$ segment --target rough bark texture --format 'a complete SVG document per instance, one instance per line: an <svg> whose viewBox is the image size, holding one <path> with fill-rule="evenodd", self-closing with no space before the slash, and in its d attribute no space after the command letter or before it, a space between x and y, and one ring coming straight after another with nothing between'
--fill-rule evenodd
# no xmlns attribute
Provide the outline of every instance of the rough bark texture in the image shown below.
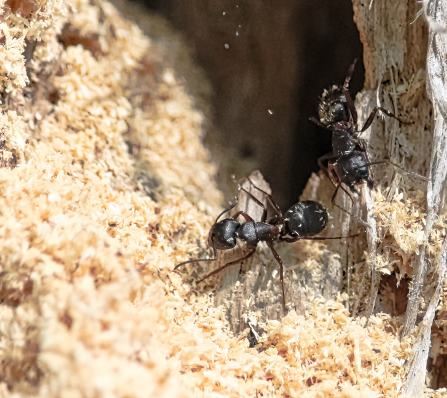
<svg viewBox="0 0 447 398"><path fill-rule="evenodd" d="M445 118L442 110L445 102L445 46L442 38L433 26L433 20L437 23L445 23L444 1L429 1L424 7L431 31L428 38L425 18L417 18L419 8L413 1L391 3L387 1L375 0L369 6L369 1L354 1L355 19L359 29L364 49L365 75L365 90L361 98L364 111L368 110L367 104L378 99L388 108L412 121L413 125L398 128L397 123L385 123L382 131L377 124L370 131L370 147L375 156L388 157L401 164L407 169L423 174L429 172L430 180L426 189L426 213L423 236L417 254L412 262L411 278L403 328L403 335L413 333L420 316L424 315L413 350L414 350L402 392L406 396L417 397L422 395L425 387L425 379L430 346L433 342L432 325L441 294L445 271L445 245L435 257L430 259L428 253L432 244L429 239L440 213L445 183ZM410 179L399 182L399 187L381 179L383 185L390 185L395 191L400 190L410 200L415 182ZM435 125L431 122L432 106L424 90L426 72L428 76L429 94L434 105ZM437 358L440 348L438 335L433 355ZM427 38L429 43L427 72L425 66L427 54ZM436 374L443 371L432 366L432 372ZM379 87L378 93L367 91ZM431 296L430 304L424 299Z"/></svg>
<svg viewBox="0 0 447 398"><path fill-rule="evenodd" d="M354 18L358 27L364 50L363 55L365 67L365 89L357 98L360 127L374 106L382 106L391 110L405 120L411 120L412 124L403 127L395 120L385 118L383 123L375 122L364 136L368 141L368 152L372 160L390 159L404 168L425 175L428 169L428 161L431 147L430 114L431 106L425 94L425 60L427 35L424 21L420 19L411 24L417 13L417 5L413 2L396 2L392 4L385 1L359 1L353 0ZM411 190L416 186L422 187L419 180L397 176L389 166L374 167L374 178L377 186L388 189L387 197L391 199L399 191L411 197ZM372 276L372 289L369 299L367 314L371 312L375 305L375 297L380 286L374 286L377 255L384 250L384 246L377 248L377 231L372 220L373 205L369 204L366 209L368 224L367 233L369 259L367 266L371 268ZM378 304L377 310L386 310Z"/></svg>

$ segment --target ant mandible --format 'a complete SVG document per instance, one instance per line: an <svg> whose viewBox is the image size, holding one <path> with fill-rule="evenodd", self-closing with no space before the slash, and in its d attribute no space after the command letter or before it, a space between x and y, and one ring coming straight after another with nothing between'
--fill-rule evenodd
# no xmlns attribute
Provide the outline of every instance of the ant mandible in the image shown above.
<svg viewBox="0 0 447 398"><path fill-rule="evenodd" d="M297 202L283 214L281 210L270 194L255 185L250 178L246 178L253 187L263 194L275 213L272 218L267 219L267 207L250 192L240 185L238 189L245 192L249 197L263 209L261 221L254 221L250 215L243 211L239 211L230 217L219 220L225 213L233 209L238 204L237 200L230 207L219 214L210 230L208 240L213 252L213 257L202 259L191 259L178 264L174 267L174 271L187 264L197 262L213 262L217 260L217 250L222 251L232 249L236 246L238 239L244 242L249 249L248 253L239 259L229 262L203 276L196 283L200 283L230 266L248 259L255 253L257 246L260 242L265 242L271 251L280 268L280 278L282 293L282 307L285 314L286 308L284 281L284 266L281 258L274 247L274 242L286 242L291 243L302 239L315 240L340 239L345 237L322 237L314 236L323 231L328 221L328 215L326 210L320 203L310 200ZM238 221L239 216L243 218L242 222Z"/></svg>

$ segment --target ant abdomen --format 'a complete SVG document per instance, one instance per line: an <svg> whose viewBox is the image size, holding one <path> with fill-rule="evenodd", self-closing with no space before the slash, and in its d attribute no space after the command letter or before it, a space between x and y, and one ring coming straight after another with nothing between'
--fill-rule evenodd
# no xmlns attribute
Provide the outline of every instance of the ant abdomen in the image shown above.
<svg viewBox="0 0 447 398"><path fill-rule="evenodd" d="M349 154L339 157L333 166L342 183L346 184L353 192L356 192L355 186L363 181L367 181L369 186L372 182L370 179L369 166L369 162L366 153L361 151L354 151Z"/></svg>
<svg viewBox="0 0 447 398"><path fill-rule="evenodd" d="M323 231L327 224L328 220L328 215L326 210L320 203L313 201L303 201L297 203L291 207L285 212L284 217L285 222L284 226L286 234L295 237L307 237L315 235Z"/></svg>

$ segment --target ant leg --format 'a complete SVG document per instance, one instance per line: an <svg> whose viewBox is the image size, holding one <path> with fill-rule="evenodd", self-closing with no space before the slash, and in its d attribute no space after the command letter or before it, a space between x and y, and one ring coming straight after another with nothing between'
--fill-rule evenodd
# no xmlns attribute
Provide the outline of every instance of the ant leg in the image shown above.
<svg viewBox="0 0 447 398"><path fill-rule="evenodd" d="M354 217L352 214L336 203L335 204L335 199L340 188L343 190L350 199L352 203L354 202L352 197L350 193L343 187L343 183L339 179L332 164L325 170L331 182L334 186L335 190L331 198L331 204L336 207L348 214ZM364 221L360 219L361 223L364 224ZM337 182L334 182L334 178Z"/></svg>
<svg viewBox="0 0 447 398"><path fill-rule="evenodd" d="M358 119L356 110L353 99L352 98L349 91L349 87L352 76L357 62L357 57L350 66L348 70L348 72L343 85L343 93L345 96L348 106L349 111L353 121L356 129L357 129L357 121Z"/></svg>
<svg viewBox="0 0 447 398"><path fill-rule="evenodd" d="M359 135L368 129L371 125L378 111L380 111L386 115L396 120L405 125L408 125L412 123L403 120L391 112L386 109L382 107L374 107L361 130L357 131L358 135Z"/></svg>
<svg viewBox="0 0 447 398"><path fill-rule="evenodd" d="M227 208L222 211L216 218L214 224L216 224L219 220L221 216L227 212L231 211L234 207L236 207L239 201L238 200L237 195L233 203ZM253 199L257 200L252 194L248 192L239 185L238 191L243 190L250 195ZM258 203L260 203L259 200ZM252 221L252 219L249 220Z"/></svg>
<svg viewBox="0 0 447 398"><path fill-rule="evenodd" d="M335 169L334 164L329 164L327 171L329 179L336 188L331 198L331 204L334 205L335 203L335 199L340 188L347 194L353 204L354 201L350 193L344 188L343 183L339 178L337 174Z"/></svg>
<svg viewBox="0 0 447 398"><path fill-rule="evenodd" d="M261 222L264 222L267 218L267 209L265 205L257 198L250 192L240 184L238 189L243 191L244 192L257 204L263 209L263 213L261 217ZM248 177L246 178L254 188L261 192L267 197L275 211L280 213L279 214L282 218L282 214L280 209L279 208L268 193L260 188ZM254 221L251 218L250 221Z"/></svg>
<svg viewBox="0 0 447 398"><path fill-rule="evenodd" d="M254 248L246 255L236 260L229 262L207 274L196 282L198 284L202 282L208 278L218 273L228 267L235 264L243 261L247 259L252 256L255 252L257 248Z"/></svg>
<svg viewBox="0 0 447 398"><path fill-rule="evenodd" d="M332 131L330 126L326 125L325 125L318 120L317 118L313 117L309 117L309 119L307 119L319 127L327 130Z"/></svg>
<svg viewBox="0 0 447 398"><path fill-rule="evenodd" d="M261 222L263 222L266 220L267 216L267 209L265 205L250 192L243 187L241 187L241 190L246 193L249 197L263 209L263 213L261 217Z"/></svg>
<svg viewBox="0 0 447 398"><path fill-rule="evenodd" d="M286 303L285 298L284 277L284 271L283 262L281 258L274 248L272 242L266 242L271 251L279 265L280 269L280 278L282 293L282 305L284 316L286 313Z"/></svg>
<svg viewBox="0 0 447 398"><path fill-rule="evenodd" d="M238 203L237 197L235 201L229 207L225 209L220 213L219 214L216 218L214 224L216 224L222 215L226 213L227 212L231 211Z"/></svg>
<svg viewBox="0 0 447 398"><path fill-rule="evenodd" d="M331 204L334 205L336 196L337 196L338 191L342 183L343 182L339 182L336 187L335 191L334 191L332 196L331 199Z"/></svg>
<svg viewBox="0 0 447 398"><path fill-rule="evenodd" d="M252 221L250 222L254 222L253 218L250 215L243 211L239 211L232 217L235 219L239 216L241 215L247 222Z"/></svg>
<svg viewBox="0 0 447 398"><path fill-rule="evenodd" d="M335 188L340 182L340 180L337 174L335 167L336 162L332 163L328 163L328 165L325 169L325 171L330 181L333 185Z"/></svg>
<svg viewBox="0 0 447 398"><path fill-rule="evenodd" d="M329 161L337 158L338 157L331 152L321 156L317 159L318 166L327 174L328 172L328 167L323 164L324 161Z"/></svg>
<svg viewBox="0 0 447 398"><path fill-rule="evenodd" d="M356 234L344 236L326 237L322 237L316 236L312 237L299 236L301 237L292 238L284 237L280 239L281 241L289 243L293 243L298 241L301 240L331 240L348 239L357 237L361 234L360 233L356 233Z"/></svg>
<svg viewBox="0 0 447 398"><path fill-rule="evenodd" d="M247 179L253 187L265 195L270 204L279 217L282 218L282 212L280 208L276 202L273 198L271 194L260 188L249 178L251 177L247 177Z"/></svg>
<svg viewBox="0 0 447 398"><path fill-rule="evenodd" d="M179 268L190 263L199 262L212 262L217 260L217 251L214 245L211 245L213 253L213 257L212 258L198 259L192 259L182 262L178 264L174 267L173 271L175 271Z"/></svg>
<svg viewBox="0 0 447 398"><path fill-rule="evenodd" d="M365 221L358 217L353 214L336 203L335 204L335 199L340 188L345 192L350 199L352 203L354 202L352 197L349 191L348 191L343 187L343 183L339 180L337 175L332 164L326 171L328 175L331 182L334 186L336 188L332 196L331 200L331 204L352 217L357 219L362 224L367 226L368 225ZM373 183L369 177L367 182L371 190ZM333 177L337 181L337 183L333 181ZM331 175L328 174L330 169Z"/></svg>
<svg viewBox="0 0 447 398"><path fill-rule="evenodd" d="M179 268L185 265L190 263L201 262L212 262L217 260L217 258L215 256L214 258L196 259L192 259L182 262L178 264L174 267L173 271L175 271Z"/></svg>
<svg viewBox="0 0 447 398"><path fill-rule="evenodd" d="M331 198L331 204L337 206L335 207L339 207L340 206L336 205L335 200L339 189L341 189L350 199L353 204L354 202L354 201L350 192L345 189L342 182L340 181L336 186L336 188Z"/></svg>
<svg viewBox="0 0 447 398"><path fill-rule="evenodd" d="M327 167L322 167L329 179L335 188L335 190L331 198L331 204L340 209L350 214L347 210L343 209L342 207L335 203L335 199L340 188L346 193L353 203L353 199L351 195L343 186L336 173L332 164L331 164ZM322 157L318 159L319 162Z"/></svg>
<svg viewBox="0 0 447 398"><path fill-rule="evenodd" d="M403 172L408 175L421 179L425 181L430 181L430 179L417 173L410 171L408 171L401 166L395 163L388 159L384 159L386 160L370 162L369 163L365 165L368 166L382 164L389 164L395 167Z"/></svg>

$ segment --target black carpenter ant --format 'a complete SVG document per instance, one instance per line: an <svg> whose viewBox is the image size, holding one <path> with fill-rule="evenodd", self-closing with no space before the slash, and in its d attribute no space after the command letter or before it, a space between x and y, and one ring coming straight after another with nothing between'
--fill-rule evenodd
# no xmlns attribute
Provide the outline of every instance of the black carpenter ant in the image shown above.
<svg viewBox="0 0 447 398"><path fill-rule="evenodd" d="M328 173L329 177L336 187L331 200L333 204L337 193L340 188L353 200L349 193L342 184L346 185L353 193L358 193L356 187L359 183L366 182L369 188L373 188L373 181L371 177L369 167L373 165L387 163L407 173L423 177L405 170L400 166L388 160L371 162L366 151L366 142L359 136L370 127L378 111L404 124L408 124L389 111L381 107L375 107L370 114L362 128L358 130L358 123L357 112L349 90L350 81L356 64L356 59L349 68L343 86L335 85L323 91L318 107L318 113L319 119L309 118L312 122L332 132L332 152L323 156L318 159L319 166ZM326 160L328 165L323 165Z"/></svg>
<svg viewBox="0 0 447 398"><path fill-rule="evenodd" d="M328 215L326 209L316 201L306 201L298 202L292 206L283 214L279 207L270 194L258 187L248 178L250 184L264 195L275 213L272 218L267 219L267 207L243 187L239 185L239 190L243 191L264 210L260 221L254 221L245 211L239 211L232 216L219 221L222 215L231 210L237 205L237 201L229 208L220 213L209 232L209 244L213 251L213 257L204 259L193 259L185 261L175 266L174 270L189 263L200 262L212 262L217 260L217 250L229 250L235 247L238 239L244 242L249 249L247 254L236 260L227 263L207 274L196 282L199 283L228 267L247 259L255 253L258 243L265 242L270 249L280 268L280 279L282 291L282 305L285 313L284 267L282 259L273 246L274 242L295 242L302 239L320 240L333 239L340 239L344 237L320 237L314 236L324 230L328 221ZM239 217L243 218L242 222L238 221Z"/></svg>

